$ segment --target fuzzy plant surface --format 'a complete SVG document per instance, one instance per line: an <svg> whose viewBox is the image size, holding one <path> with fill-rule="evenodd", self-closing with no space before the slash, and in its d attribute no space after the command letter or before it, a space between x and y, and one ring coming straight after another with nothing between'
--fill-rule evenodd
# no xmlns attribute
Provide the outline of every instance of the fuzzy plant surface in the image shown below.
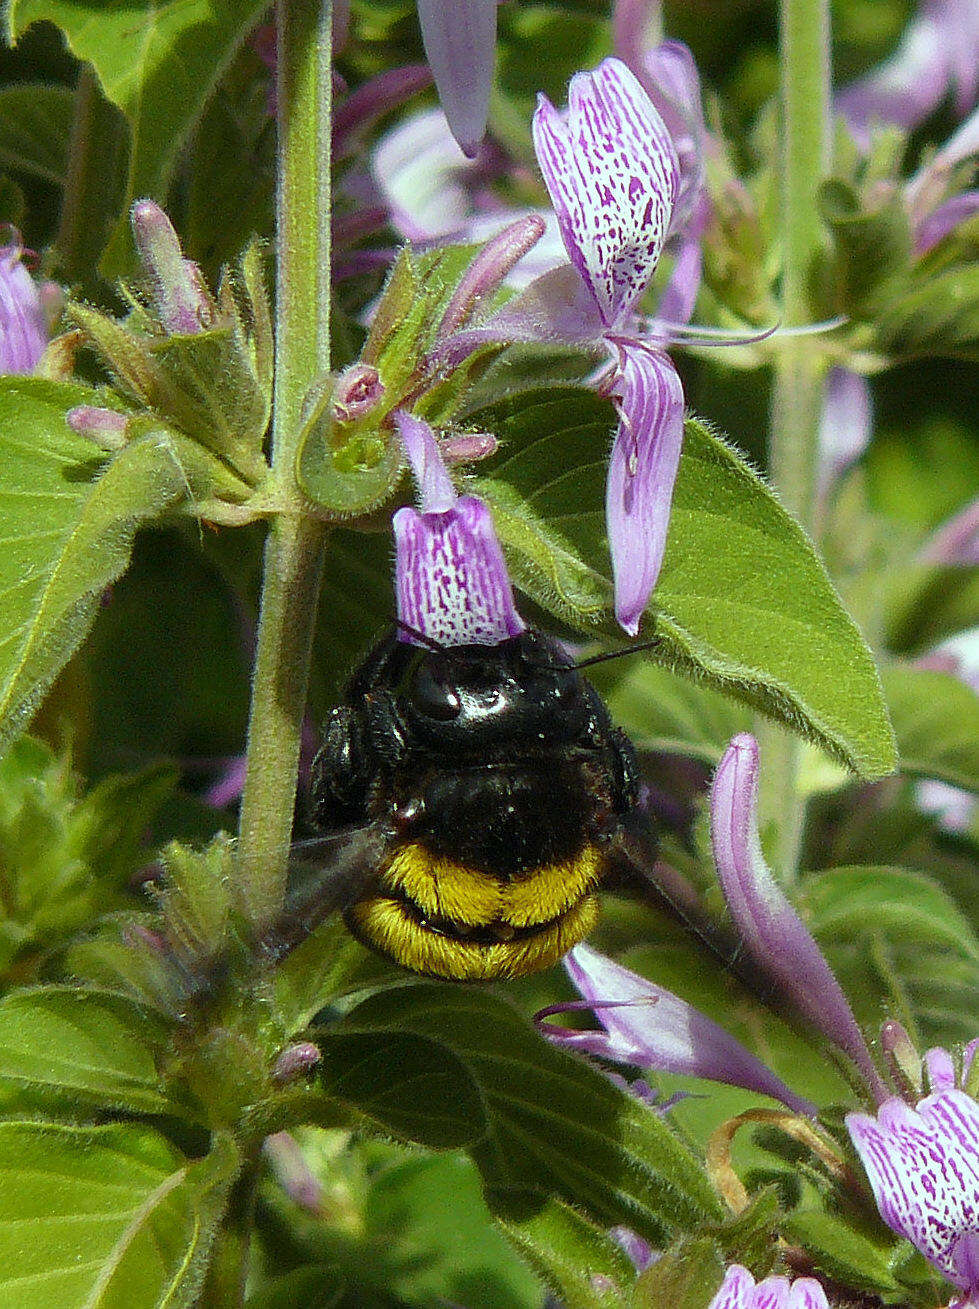
<svg viewBox="0 0 979 1309"><path fill-rule="evenodd" d="M0 1309L435 1309L979 1309L979 9L969 0L341 0L127 0L7 0L0 54Z"/></svg>

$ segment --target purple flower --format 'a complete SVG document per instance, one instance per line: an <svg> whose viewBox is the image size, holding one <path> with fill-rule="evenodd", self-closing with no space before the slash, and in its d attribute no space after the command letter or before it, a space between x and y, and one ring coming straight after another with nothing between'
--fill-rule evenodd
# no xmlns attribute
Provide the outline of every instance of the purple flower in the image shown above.
<svg viewBox="0 0 979 1309"><path fill-rule="evenodd" d="M913 1108L898 1097L890 1097L880 1106L876 1118L858 1112L847 1116L846 1125L867 1174L881 1217L893 1231L907 1238L964 1296L956 1303L962 1308L979 1305L979 1107L974 1098L956 1085L953 1061L947 1052L936 1047L924 1056L932 1092ZM966 1083L978 1043L974 1040L965 1051L962 1082Z"/></svg>
<svg viewBox="0 0 979 1309"><path fill-rule="evenodd" d="M0 374L32 374L37 368L48 342L48 329L39 288L22 262L23 249L18 233L8 229L8 243L0 247Z"/></svg>
<svg viewBox="0 0 979 1309"><path fill-rule="evenodd" d="M888 1095L847 1000L819 948L769 870L761 852L756 813L759 767L758 747L754 737L745 733L733 738L716 771L710 799L712 849L726 902L746 947L758 965L777 982L804 1016L853 1060L878 1102Z"/></svg>
<svg viewBox="0 0 979 1309"><path fill-rule="evenodd" d="M979 566L979 498L976 498L938 527L923 547L920 556L922 561L942 565Z"/></svg>
<svg viewBox="0 0 979 1309"><path fill-rule="evenodd" d="M791 1281L785 1277L769 1277L757 1283L748 1269L736 1264L728 1267L723 1284L707 1309L830 1309L826 1294L819 1282L810 1278L802 1278Z"/></svg>
<svg viewBox="0 0 979 1309"><path fill-rule="evenodd" d="M418 0L418 14L426 54L452 134L465 154L474 157L484 134L488 115L495 47L497 0Z"/></svg>
<svg viewBox="0 0 979 1309"><path fill-rule="evenodd" d="M396 545L396 597L401 639L413 642L412 631L443 646L467 644L494 645L525 630L516 608L506 567L488 507L474 496L457 496L430 425L401 409L393 415L419 490L420 508L403 507L394 514L393 523Z"/></svg>
<svg viewBox="0 0 979 1309"><path fill-rule="evenodd" d="M954 232L958 226L979 212L979 189L956 192L954 188L961 165L979 154L979 108L977 108L923 167L904 186L903 199L910 218L916 255L925 254Z"/></svg>
<svg viewBox="0 0 979 1309"><path fill-rule="evenodd" d="M615 1062L671 1073L694 1076L741 1087L779 1100L796 1113L814 1115L816 1107L796 1094L724 1029L671 992L634 973L586 945L578 945L565 958L565 967L586 1004L555 1005L539 1013L538 1020L551 1014L584 1007L592 1008L605 1030L600 1032L560 1028L541 1022L541 1031L556 1044Z"/></svg>
<svg viewBox="0 0 979 1309"><path fill-rule="evenodd" d="M866 150L874 123L893 124L910 131L932 113L952 90L957 113L964 116L974 106L979 79L979 9L973 0L924 0L893 55L871 72L841 90L835 102L859 144Z"/></svg>
<svg viewBox="0 0 979 1309"><path fill-rule="evenodd" d="M616 402L620 420L611 458L606 507L615 589L615 615L625 630L634 635L660 570L682 440L684 398L677 373L663 346L671 333L643 329L637 311L672 227L681 178L677 150L665 123L634 74L618 59L608 59L592 72L572 77L567 113L560 113L541 95L533 123L536 153L571 264L542 275L483 326L447 342L446 359L462 356L484 341L551 340L601 352L611 360L602 385Z"/></svg>

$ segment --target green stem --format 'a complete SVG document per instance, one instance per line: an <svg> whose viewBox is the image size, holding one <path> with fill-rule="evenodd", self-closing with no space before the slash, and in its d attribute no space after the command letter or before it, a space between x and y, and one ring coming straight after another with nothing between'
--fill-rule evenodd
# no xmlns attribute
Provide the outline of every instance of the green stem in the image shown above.
<svg viewBox="0 0 979 1309"><path fill-rule="evenodd" d="M329 370L330 228L331 0L278 0L276 8L278 72L279 174L277 197L276 331L272 458L273 489L284 510L273 519L266 545L243 796L236 861L236 885L246 918L257 928L276 918L283 903L296 790L296 778L325 538L325 526L308 514L295 474L304 397L313 380Z"/></svg>
<svg viewBox="0 0 979 1309"><path fill-rule="evenodd" d="M780 0L783 132L781 163L782 239L782 321L785 327L804 326L810 319L809 277L822 237L816 201L817 187L829 170L831 143L830 92L830 0ZM812 526L816 496L818 433L824 365L806 338L782 338L775 365L769 452L769 474L783 504L808 530ZM789 880L796 874L803 830L804 806L798 787L801 745L797 737L767 722L760 725L759 736L764 764L759 817L775 864Z"/></svg>

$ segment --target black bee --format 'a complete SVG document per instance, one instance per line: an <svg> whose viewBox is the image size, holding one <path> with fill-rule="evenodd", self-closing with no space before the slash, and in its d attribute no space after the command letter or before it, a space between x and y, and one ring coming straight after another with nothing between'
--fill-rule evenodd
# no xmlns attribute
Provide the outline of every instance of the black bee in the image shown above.
<svg viewBox="0 0 979 1309"><path fill-rule="evenodd" d="M415 972L463 981L518 977L548 967L591 931L599 914L595 891L606 872L614 842L638 805L637 765L627 736L613 725L601 699L556 640L530 628L494 646L410 644L393 634L375 647L353 677L342 703L331 712L312 773L312 819L323 832L354 831L347 861L371 864L346 910L347 925L362 942Z"/></svg>

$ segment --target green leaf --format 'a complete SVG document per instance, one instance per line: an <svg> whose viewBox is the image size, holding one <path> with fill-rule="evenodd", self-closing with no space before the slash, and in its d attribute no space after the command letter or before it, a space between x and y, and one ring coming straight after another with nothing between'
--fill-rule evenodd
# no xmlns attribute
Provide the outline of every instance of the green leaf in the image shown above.
<svg viewBox="0 0 979 1309"><path fill-rule="evenodd" d="M128 197L147 195L163 201L180 149L197 121L221 73L246 34L260 21L268 6L258 0L246 0L236 5L201 6L178 0L137 0L124 6L106 6L96 0L13 0L8 9L7 28L12 43L35 21L48 20L64 30L71 53L93 64L106 97L121 108L131 127L132 143Z"/></svg>
<svg viewBox="0 0 979 1309"><path fill-rule="evenodd" d="M12 993L0 1000L0 1078L44 1088L105 1106L150 1113L164 1111L168 1105L154 1057L166 1032L160 1021L121 996L86 989L50 986Z"/></svg>
<svg viewBox="0 0 979 1309"><path fill-rule="evenodd" d="M314 930L277 965L274 977L276 1009L287 1031L292 1034L306 1027L320 1010L341 996L385 982L398 975L392 965L375 952L367 950L355 940L339 917L333 917Z"/></svg>
<svg viewBox="0 0 979 1309"><path fill-rule="evenodd" d="M73 112L73 92L66 86L29 83L9 86L0 89L0 166L58 185L63 183L67 166L68 148Z"/></svg>
<svg viewBox="0 0 979 1309"><path fill-rule="evenodd" d="M627 1297L635 1282L636 1270L624 1252L609 1235L566 1204L552 1196L544 1201L538 1196L504 1195L500 1201L498 1219L506 1235L555 1296L570 1309L610 1309L630 1303Z"/></svg>
<svg viewBox="0 0 979 1309"><path fill-rule="evenodd" d="M322 1059L317 1068L317 1083L332 1097L384 1131L433 1148L447 1148L469 1144L484 1134L486 1124L480 1093L463 1061L433 1040L400 1032L359 1032L329 1028L318 1036Z"/></svg>
<svg viewBox="0 0 979 1309"><path fill-rule="evenodd" d="M588 671L588 677L600 691L617 725L623 727L637 746L650 750L692 755L712 764L716 763L733 736L751 728L749 712L718 691L679 676L668 669L637 659L624 659L597 665Z"/></svg>
<svg viewBox="0 0 979 1309"><path fill-rule="evenodd" d="M806 537L743 458L699 422L688 419L663 569L646 618L645 635L660 639L654 658L798 729L863 776L876 777L894 770L894 744L873 659ZM582 629L607 619L611 595L604 524L605 456L616 419L610 403L583 389L557 388L520 395L467 416L467 422L498 434L504 446L490 475L474 479L474 488L490 502L515 580L536 602Z"/></svg>
<svg viewBox="0 0 979 1309"><path fill-rule="evenodd" d="M0 1133L0 1302L23 1309L155 1309L163 1304L190 1309L199 1291L216 1224L238 1162L234 1147L223 1137L206 1159L190 1163L156 1131L137 1125L118 1124L93 1128L31 1122L3 1122Z"/></svg>
<svg viewBox="0 0 979 1309"><path fill-rule="evenodd" d="M897 868L879 867L846 867L808 877L803 885L811 929L829 944L870 930L923 947L927 943L949 947L974 960L979 960L979 940L973 927L944 890L925 874Z"/></svg>
<svg viewBox="0 0 979 1309"><path fill-rule="evenodd" d="M421 985L380 991L357 1007L337 1026L340 1031L409 1033L439 1043L464 1061L479 1088L489 1123L488 1137L472 1150L491 1192L536 1192L542 1205L550 1194L578 1207L603 1226L626 1224L657 1246L675 1229L688 1230L706 1218L719 1218L719 1203L702 1169L663 1119L617 1088L591 1066L547 1044L508 1002L488 992L477 989Z"/></svg>
<svg viewBox="0 0 979 1309"><path fill-rule="evenodd" d="M876 1240L856 1229L853 1222L817 1209L805 1209L789 1214L783 1222L783 1231L786 1238L799 1244L813 1257L817 1269L849 1286L888 1295L901 1289L893 1271L907 1248L895 1238L882 1242L883 1230L878 1231Z"/></svg>
<svg viewBox="0 0 979 1309"><path fill-rule="evenodd" d="M682 1243L678 1251L667 1253L640 1277L636 1286L633 1303L636 1309L706 1309L719 1288L724 1277L724 1265L715 1243L706 1237Z"/></svg>
<svg viewBox="0 0 979 1309"><path fill-rule="evenodd" d="M875 321L875 347L895 357L912 358L928 355L979 360L979 265L972 261L934 273L924 267L909 285L901 285L893 300Z"/></svg>
<svg viewBox="0 0 979 1309"><path fill-rule="evenodd" d="M77 386L11 376L0 383L0 516L4 524L4 543L0 558L0 747L18 731L91 626L103 591L125 569L137 526L175 506L194 489L194 472L182 462L182 451L165 432L153 432L127 446L107 464L90 442L70 431L64 416L74 405L105 403L102 395Z"/></svg>
<svg viewBox="0 0 979 1309"><path fill-rule="evenodd" d="M898 665L884 669L883 677L885 693L898 742L901 770L913 775L939 779L958 787L979 793L979 694L953 674Z"/></svg>

